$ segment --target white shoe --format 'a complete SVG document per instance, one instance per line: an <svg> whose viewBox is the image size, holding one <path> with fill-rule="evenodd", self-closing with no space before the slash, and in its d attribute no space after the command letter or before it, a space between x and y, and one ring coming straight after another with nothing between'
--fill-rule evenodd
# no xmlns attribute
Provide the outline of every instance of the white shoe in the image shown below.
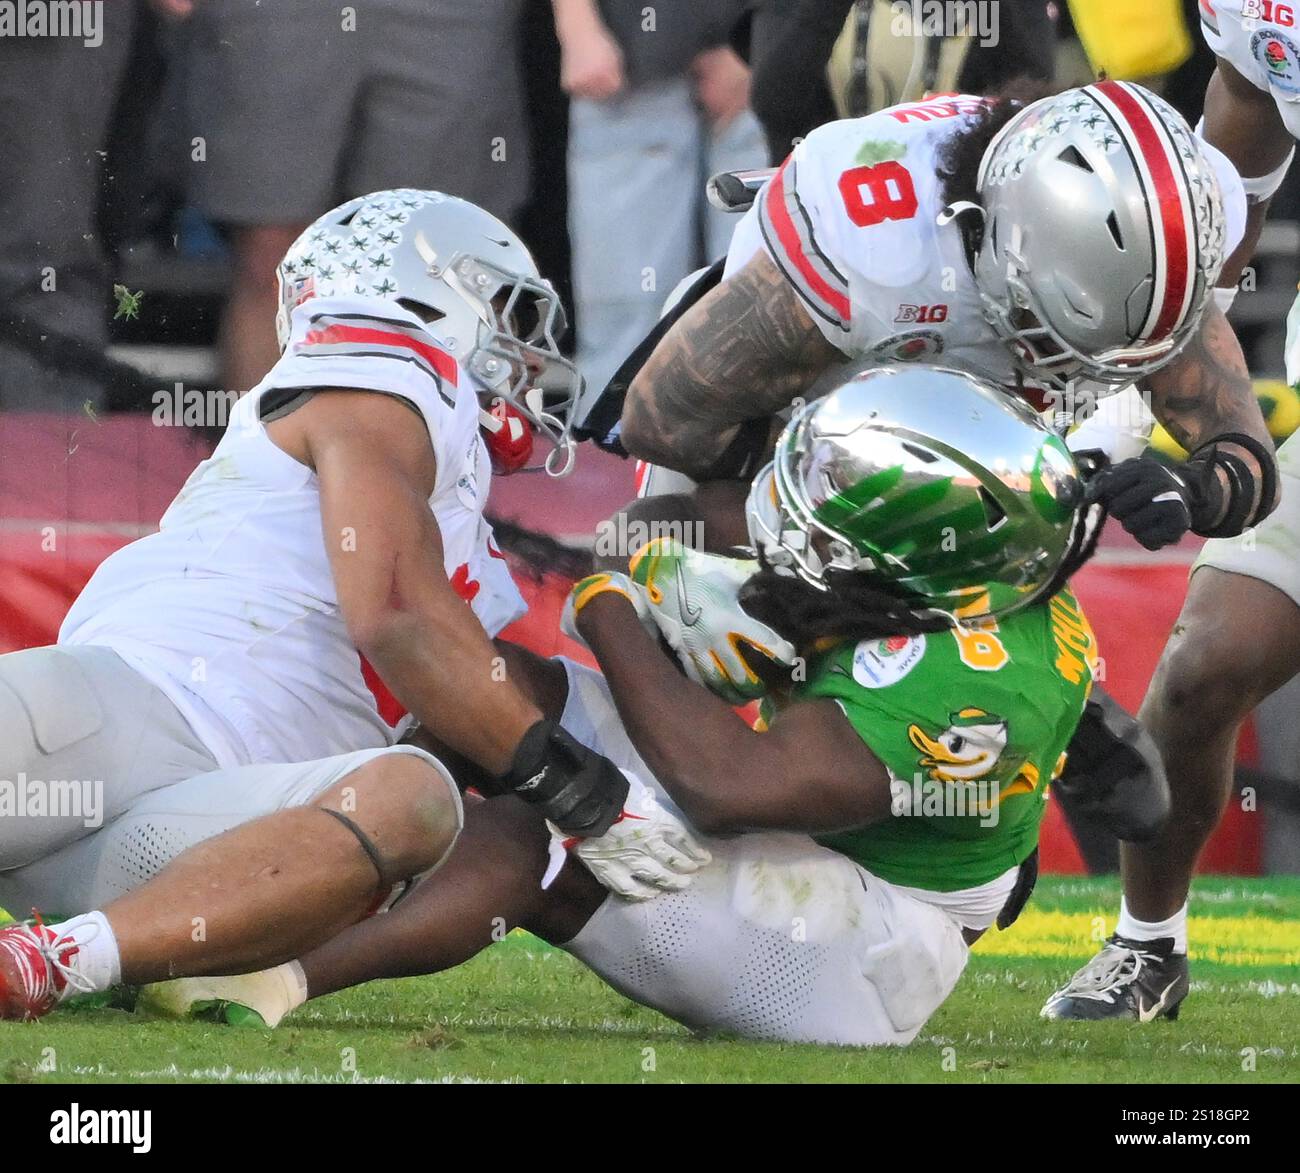
<svg viewBox="0 0 1300 1173"><path fill-rule="evenodd" d="M306 1000L306 989L300 966L293 962L246 975L184 978L143 986L140 991L137 1008L175 1019L197 1018L240 1026L275 1028L286 1015Z"/></svg>

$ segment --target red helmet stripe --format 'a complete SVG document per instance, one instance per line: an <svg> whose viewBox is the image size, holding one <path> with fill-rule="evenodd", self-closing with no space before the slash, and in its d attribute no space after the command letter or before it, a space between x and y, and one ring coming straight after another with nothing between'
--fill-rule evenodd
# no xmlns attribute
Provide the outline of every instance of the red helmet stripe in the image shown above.
<svg viewBox="0 0 1300 1173"><path fill-rule="evenodd" d="M1145 341L1161 340L1169 336L1184 319L1191 305L1194 283L1192 270L1195 250L1194 222L1188 206L1188 195L1172 142L1165 127L1150 108L1122 82L1104 81L1088 88L1100 96L1119 129L1129 140L1139 160L1139 169L1149 173L1153 200L1149 201L1155 226L1156 266L1152 307L1139 336Z"/></svg>

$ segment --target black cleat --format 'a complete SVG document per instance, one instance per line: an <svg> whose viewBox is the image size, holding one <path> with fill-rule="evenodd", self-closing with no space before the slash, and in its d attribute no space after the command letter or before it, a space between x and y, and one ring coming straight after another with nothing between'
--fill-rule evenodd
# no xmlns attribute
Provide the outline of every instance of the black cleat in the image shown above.
<svg viewBox="0 0 1300 1173"><path fill-rule="evenodd" d="M1189 991L1188 959L1185 953L1174 953L1174 938L1139 941L1115 935L1109 938L1103 949L1072 977L1069 983L1050 997L1040 1012L1041 1017L1062 1020L1125 1019L1144 1022L1158 1018L1177 1019L1181 1002Z"/></svg>

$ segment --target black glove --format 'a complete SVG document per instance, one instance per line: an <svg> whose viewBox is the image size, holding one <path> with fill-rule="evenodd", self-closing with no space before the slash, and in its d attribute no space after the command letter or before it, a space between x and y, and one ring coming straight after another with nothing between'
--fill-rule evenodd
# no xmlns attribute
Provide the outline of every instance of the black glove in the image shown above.
<svg viewBox="0 0 1300 1173"><path fill-rule="evenodd" d="M1272 449L1250 436L1239 433L1224 433L1206 442L1175 469L1148 457L1139 457L1099 471L1087 483L1088 500L1103 503L1111 514L1120 519L1126 530L1148 549L1155 550L1180 539L1189 529L1203 537L1234 537L1261 520L1272 510L1277 480L1276 456ZM1234 445L1248 452L1255 461L1260 475L1240 456L1222 445Z"/></svg>
<svg viewBox="0 0 1300 1173"><path fill-rule="evenodd" d="M533 806L563 832L584 837L601 836L620 816L630 788L627 779L613 762L578 742L559 725L551 720L541 720L529 729L517 748L510 770L495 784L494 793L511 793Z"/></svg>
<svg viewBox="0 0 1300 1173"><path fill-rule="evenodd" d="M1213 493L1205 478L1214 478L1212 465L1207 461L1189 461L1176 471L1153 459L1140 456L1099 471L1087 484L1087 500L1091 503L1100 503L1147 549L1156 550L1178 541L1213 507L1210 502Z"/></svg>

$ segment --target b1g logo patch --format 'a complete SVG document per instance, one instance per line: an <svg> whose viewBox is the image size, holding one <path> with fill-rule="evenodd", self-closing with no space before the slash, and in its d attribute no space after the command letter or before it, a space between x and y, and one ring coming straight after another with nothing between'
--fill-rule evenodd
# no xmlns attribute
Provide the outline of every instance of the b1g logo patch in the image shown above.
<svg viewBox="0 0 1300 1173"><path fill-rule="evenodd" d="M1294 5L1283 0L1243 0L1242 15L1243 20L1257 20L1292 27L1296 24ZM1208 11L1212 13L1212 0L1201 0L1201 9L1202 19L1206 20Z"/></svg>
<svg viewBox="0 0 1300 1173"><path fill-rule="evenodd" d="M923 305L905 304L900 305L898 313L894 320L896 324L913 324L941 323L947 320L949 308L947 304Z"/></svg>
<svg viewBox="0 0 1300 1173"><path fill-rule="evenodd" d="M856 683L865 688L877 689L893 685L907 676L923 658L926 645L926 636L920 635L912 638L900 636L883 639L859 641L853 655L852 674Z"/></svg>
<svg viewBox="0 0 1300 1173"><path fill-rule="evenodd" d="M883 362L909 362L924 361L943 352L945 345L943 335L937 330L917 330L893 336L875 345L870 352L871 358Z"/></svg>
<svg viewBox="0 0 1300 1173"><path fill-rule="evenodd" d="M1252 55L1265 70L1271 88L1290 94L1300 93L1300 46L1289 36L1275 29L1265 29L1257 32L1251 38L1250 46Z"/></svg>

